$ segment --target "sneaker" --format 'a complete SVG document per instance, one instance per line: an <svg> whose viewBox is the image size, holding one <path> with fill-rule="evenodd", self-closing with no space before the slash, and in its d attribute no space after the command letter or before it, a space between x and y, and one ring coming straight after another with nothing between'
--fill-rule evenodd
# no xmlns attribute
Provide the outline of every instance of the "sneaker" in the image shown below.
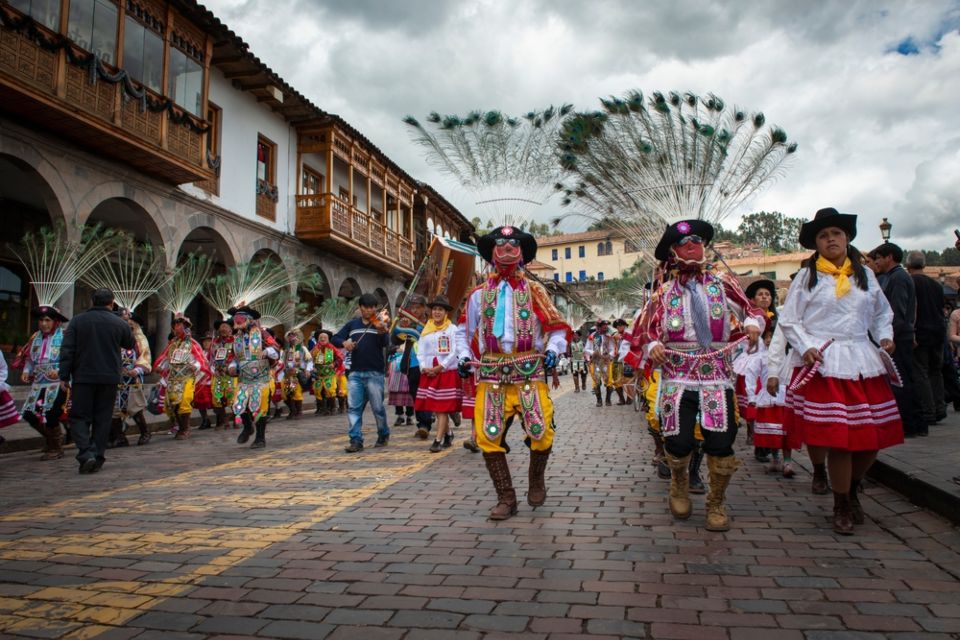
<svg viewBox="0 0 960 640"><path fill-rule="evenodd" d="M795 472L792 461L788 461L783 464L782 474L784 478L792 478L795 476Z"/></svg>
<svg viewBox="0 0 960 640"><path fill-rule="evenodd" d="M473 453L476 453L480 451L479 447L471 440L464 440L463 443L463 448L467 449Z"/></svg>
<svg viewBox="0 0 960 640"><path fill-rule="evenodd" d="M441 451L442 447L441 442L436 440L435 439L428 450L432 453L436 453Z"/></svg>
<svg viewBox="0 0 960 640"><path fill-rule="evenodd" d="M389 435L385 435L383 436L378 436L374 446L376 448L387 446L389 439Z"/></svg>
<svg viewBox="0 0 960 640"><path fill-rule="evenodd" d="M446 434L443 439L442 448L451 448L454 437L453 434Z"/></svg>
<svg viewBox="0 0 960 640"><path fill-rule="evenodd" d="M353 453L358 452L363 450L363 443L358 440L351 440L350 444L344 449L346 453Z"/></svg>

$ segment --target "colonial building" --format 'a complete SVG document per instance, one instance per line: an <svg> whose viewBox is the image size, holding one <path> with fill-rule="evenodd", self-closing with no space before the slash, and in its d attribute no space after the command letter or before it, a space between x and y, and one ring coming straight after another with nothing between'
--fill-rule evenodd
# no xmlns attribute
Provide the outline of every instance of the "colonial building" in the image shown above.
<svg viewBox="0 0 960 640"><path fill-rule="evenodd" d="M554 269L549 276L556 281L567 283L595 280L600 282L617 278L640 258L640 250L615 230L600 230L543 237L538 239L538 260Z"/></svg>
<svg viewBox="0 0 960 640"><path fill-rule="evenodd" d="M353 297L364 291L374 292L391 310L414 271L432 232L462 239L473 231L469 221L429 186L416 181L346 121L317 107L260 61L231 30L195 0L0 0L0 204L4 241L15 242L27 231L56 222L76 224L97 223L122 228L156 247L170 268L189 251L211 255L220 268L261 257L313 265L324 281L316 296L303 296L316 303L329 296ZM32 324L29 282L19 263L4 248L0 250L0 349L7 351L24 341ZM163 341L169 330L169 318L152 298L138 311L148 319L147 334ZM198 299L190 313L202 329L214 321L214 311ZM86 293L74 289L59 302L69 312L87 307Z"/></svg>

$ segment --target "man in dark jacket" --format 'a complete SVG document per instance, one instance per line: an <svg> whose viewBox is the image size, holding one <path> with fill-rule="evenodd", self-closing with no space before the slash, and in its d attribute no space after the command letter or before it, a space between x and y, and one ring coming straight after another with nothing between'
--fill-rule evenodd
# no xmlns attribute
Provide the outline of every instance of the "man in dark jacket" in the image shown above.
<svg viewBox="0 0 960 640"><path fill-rule="evenodd" d="M893 389L903 424L905 437L911 437L928 434L928 426L921 409L917 395L914 366L914 344L915 340L914 321L916 314L916 298L914 281L902 266L903 251L897 244L885 243L870 252L883 291L894 313L893 324L893 332L895 347L892 357L901 375L903 385Z"/></svg>
<svg viewBox="0 0 960 640"><path fill-rule="evenodd" d="M80 473L93 473L102 467L118 385L121 381L121 349L135 349L135 342L128 324L112 313L114 297L109 289L98 289L93 292L91 309L74 317L66 330L61 350L59 374L63 388L69 383L71 387L71 407L69 413L71 432L77 448L76 458L80 465Z"/></svg>
<svg viewBox="0 0 960 640"><path fill-rule="evenodd" d="M943 350L946 334L943 318L944 297L942 284L924 274L925 256L921 251L913 251L907 256L906 267L913 279L916 290L917 310L915 326L916 332L916 347L914 351L914 358L918 393L924 416L930 425L940 421L946 417L943 380L942 376Z"/></svg>
<svg viewBox="0 0 960 640"><path fill-rule="evenodd" d="M390 434L384 404L385 349L389 346L388 324L377 318L379 302L374 295L365 292L359 299L360 317L351 319L330 339L334 346L345 349L352 356L348 383L348 411L350 444L344 450L350 454L363 450L362 415L368 401L371 405L377 425L378 436L375 447L387 446Z"/></svg>

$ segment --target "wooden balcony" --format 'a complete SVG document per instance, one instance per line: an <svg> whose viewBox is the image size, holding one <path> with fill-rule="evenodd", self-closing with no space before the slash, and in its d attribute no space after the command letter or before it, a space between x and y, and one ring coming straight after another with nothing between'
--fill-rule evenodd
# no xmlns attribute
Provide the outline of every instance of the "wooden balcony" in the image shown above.
<svg viewBox="0 0 960 640"><path fill-rule="evenodd" d="M414 273L413 256L413 242L385 226L333 194L326 193L314 195L297 195L296 236L306 243L321 247L346 259L362 264L380 272L405 278L411 277Z"/></svg>
<svg viewBox="0 0 960 640"><path fill-rule="evenodd" d="M28 30L16 30L10 27L9 18L23 19L5 6L0 7L8 20L0 23L0 111L70 140L89 152L111 158L167 182L178 184L211 179L216 174L207 164L204 133L196 131L207 127L203 120L189 116L196 128L172 122L166 110L154 110L141 101L125 95L124 82L112 83L69 61L66 49L50 50L37 43L42 38L46 42L58 42L59 36L37 25L38 38L31 37ZM150 93L153 104L163 104L164 98ZM89 54L74 48L74 57L85 59Z"/></svg>

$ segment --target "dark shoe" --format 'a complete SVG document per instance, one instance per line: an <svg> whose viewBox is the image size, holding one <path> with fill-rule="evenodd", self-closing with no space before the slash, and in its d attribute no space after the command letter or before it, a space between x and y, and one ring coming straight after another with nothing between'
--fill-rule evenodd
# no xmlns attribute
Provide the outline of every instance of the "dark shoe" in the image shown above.
<svg viewBox="0 0 960 640"><path fill-rule="evenodd" d="M429 448L430 453L436 453L441 451L442 447L441 442L436 440L435 439Z"/></svg>
<svg viewBox="0 0 960 640"><path fill-rule="evenodd" d="M211 421L205 416L201 421L200 425L198 426L198 430L207 430L212 428Z"/></svg>
<svg viewBox="0 0 960 640"><path fill-rule="evenodd" d="M262 418L256 424L255 438L250 448L253 449L265 448L265 438L266 420Z"/></svg>
<svg viewBox="0 0 960 640"><path fill-rule="evenodd" d="M947 418L947 414L945 410L942 414L938 414L936 417L935 421L938 423L942 421Z"/></svg>
<svg viewBox="0 0 960 640"><path fill-rule="evenodd" d="M86 459L80 463L79 470L79 474L90 474L96 471L97 464L97 460L91 457Z"/></svg>
<svg viewBox="0 0 960 640"><path fill-rule="evenodd" d="M834 504L833 531L838 534L843 535L852 535L854 532L849 495L834 492Z"/></svg>
<svg viewBox="0 0 960 640"><path fill-rule="evenodd" d="M452 446L453 438L453 434L448 433L444 436L442 444L443 448L449 448Z"/></svg>
<svg viewBox="0 0 960 640"><path fill-rule="evenodd" d="M357 440L351 440L350 444L345 449L345 453L355 453L363 450L363 445L361 441Z"/></svg>
<svg viewBox="0 0 960 640"><path fill-rule="evenodd" d="M531 450L528 472L528 491L527 500L529 505L533 507L538 507L543 505L547 496L547 490L545 486L545 471L551 450L550 449L543 451Z"/></svg>
<svg viewBox="0 0 960 640"><path fill-rule="evenodd" d="M467 449L473 453L476 453L480 451L479 447L471 440L464 440L463 443L463 448Z"/></svg>
<svg viewBox="0 0 960 640"><path fill-rule="evenodd" d="M105 459L101 458L97 458L94 466L92 472L95 473L100 471L104 465L105 461Z"/></svg>
<svg viewBox="0 0 960 640"><path fill-rule="evenodd" d="M384 447L388 445L389 439L389 435L382 436L378 436L374 446L376 448Z"/></svg>
<svg viewBox="0 0 960 640"><path fill-rule="evenodd" d="M830 489L825 464L816 465L815 463L811 487L811 492L816 495L825 495L829 493Z"/></svg>
<svg viewBox="0 0 960 640"><path fill-rule="evenodd" d="M412 416L407 416L405 420L406 427L407 426L411 426L414 424L414 420Z"/></svg>
<svg viewBox="0 0 960 640"><path fill-rule="evenodd" d="M394 426L402 426L405 424L405 420L404 416L400 415L395 419Z"/></svg>
<svg viewBox="0 0 960 640"><path fill-rule="evenodd" d="M865 520L865 514L859 499L859 495L861 487L861 480L852 480L849 496L850 510L850 514L853 524L858 525L864 524Z"/></svg>
<svg viewBox="0 0 960 640"><path fill-rule="evenodd" d="M921 437L928 437L929 435L929 431L927 428L921 430L915 434Z"/></svg>
<svg viewBox="0 0 960 640"><path fill-rule="evenodd" d="M420 426L417 430L415 435L422 440L426 440L429 434L429 430L422 426Z"/></svg>
<svg viewBox="0 0 960 640"><path fill-rule="evenodd" d="M450 418L455 426L458 427L460 426L462 421L462 414L458 411L451 414Z"/></svg>
<svg viewBox="0 0 960 640"><path fill-rule="evenodd" d="M133 418L139 430L140 435L137 442L138 446L145 445L150 442L152 435L146 422L142 412L140 412Z"/></svg>
<svg viewBox="0 0 960 640"><path fill-rule="evenodd" d="M244 414L241 419L242 420L243 428L237 439L237 444L244 444L249 441L254 432L254 428L252 422L252 417L248 414Z"/></svg>
<svg viewBox="0 0 960 640"><path fill-rule="evenodd" d="M756 461L762 463L768 463L770 459L767 450L763 448L755 447L754 456Z"/></svg>
<svg viewBox="0 0 960 640"><path fill-rule="evenodd" d="M175 436L174 440L187 440L190 436L190 414L184 413L177 416L179 428Z"/></svg>

